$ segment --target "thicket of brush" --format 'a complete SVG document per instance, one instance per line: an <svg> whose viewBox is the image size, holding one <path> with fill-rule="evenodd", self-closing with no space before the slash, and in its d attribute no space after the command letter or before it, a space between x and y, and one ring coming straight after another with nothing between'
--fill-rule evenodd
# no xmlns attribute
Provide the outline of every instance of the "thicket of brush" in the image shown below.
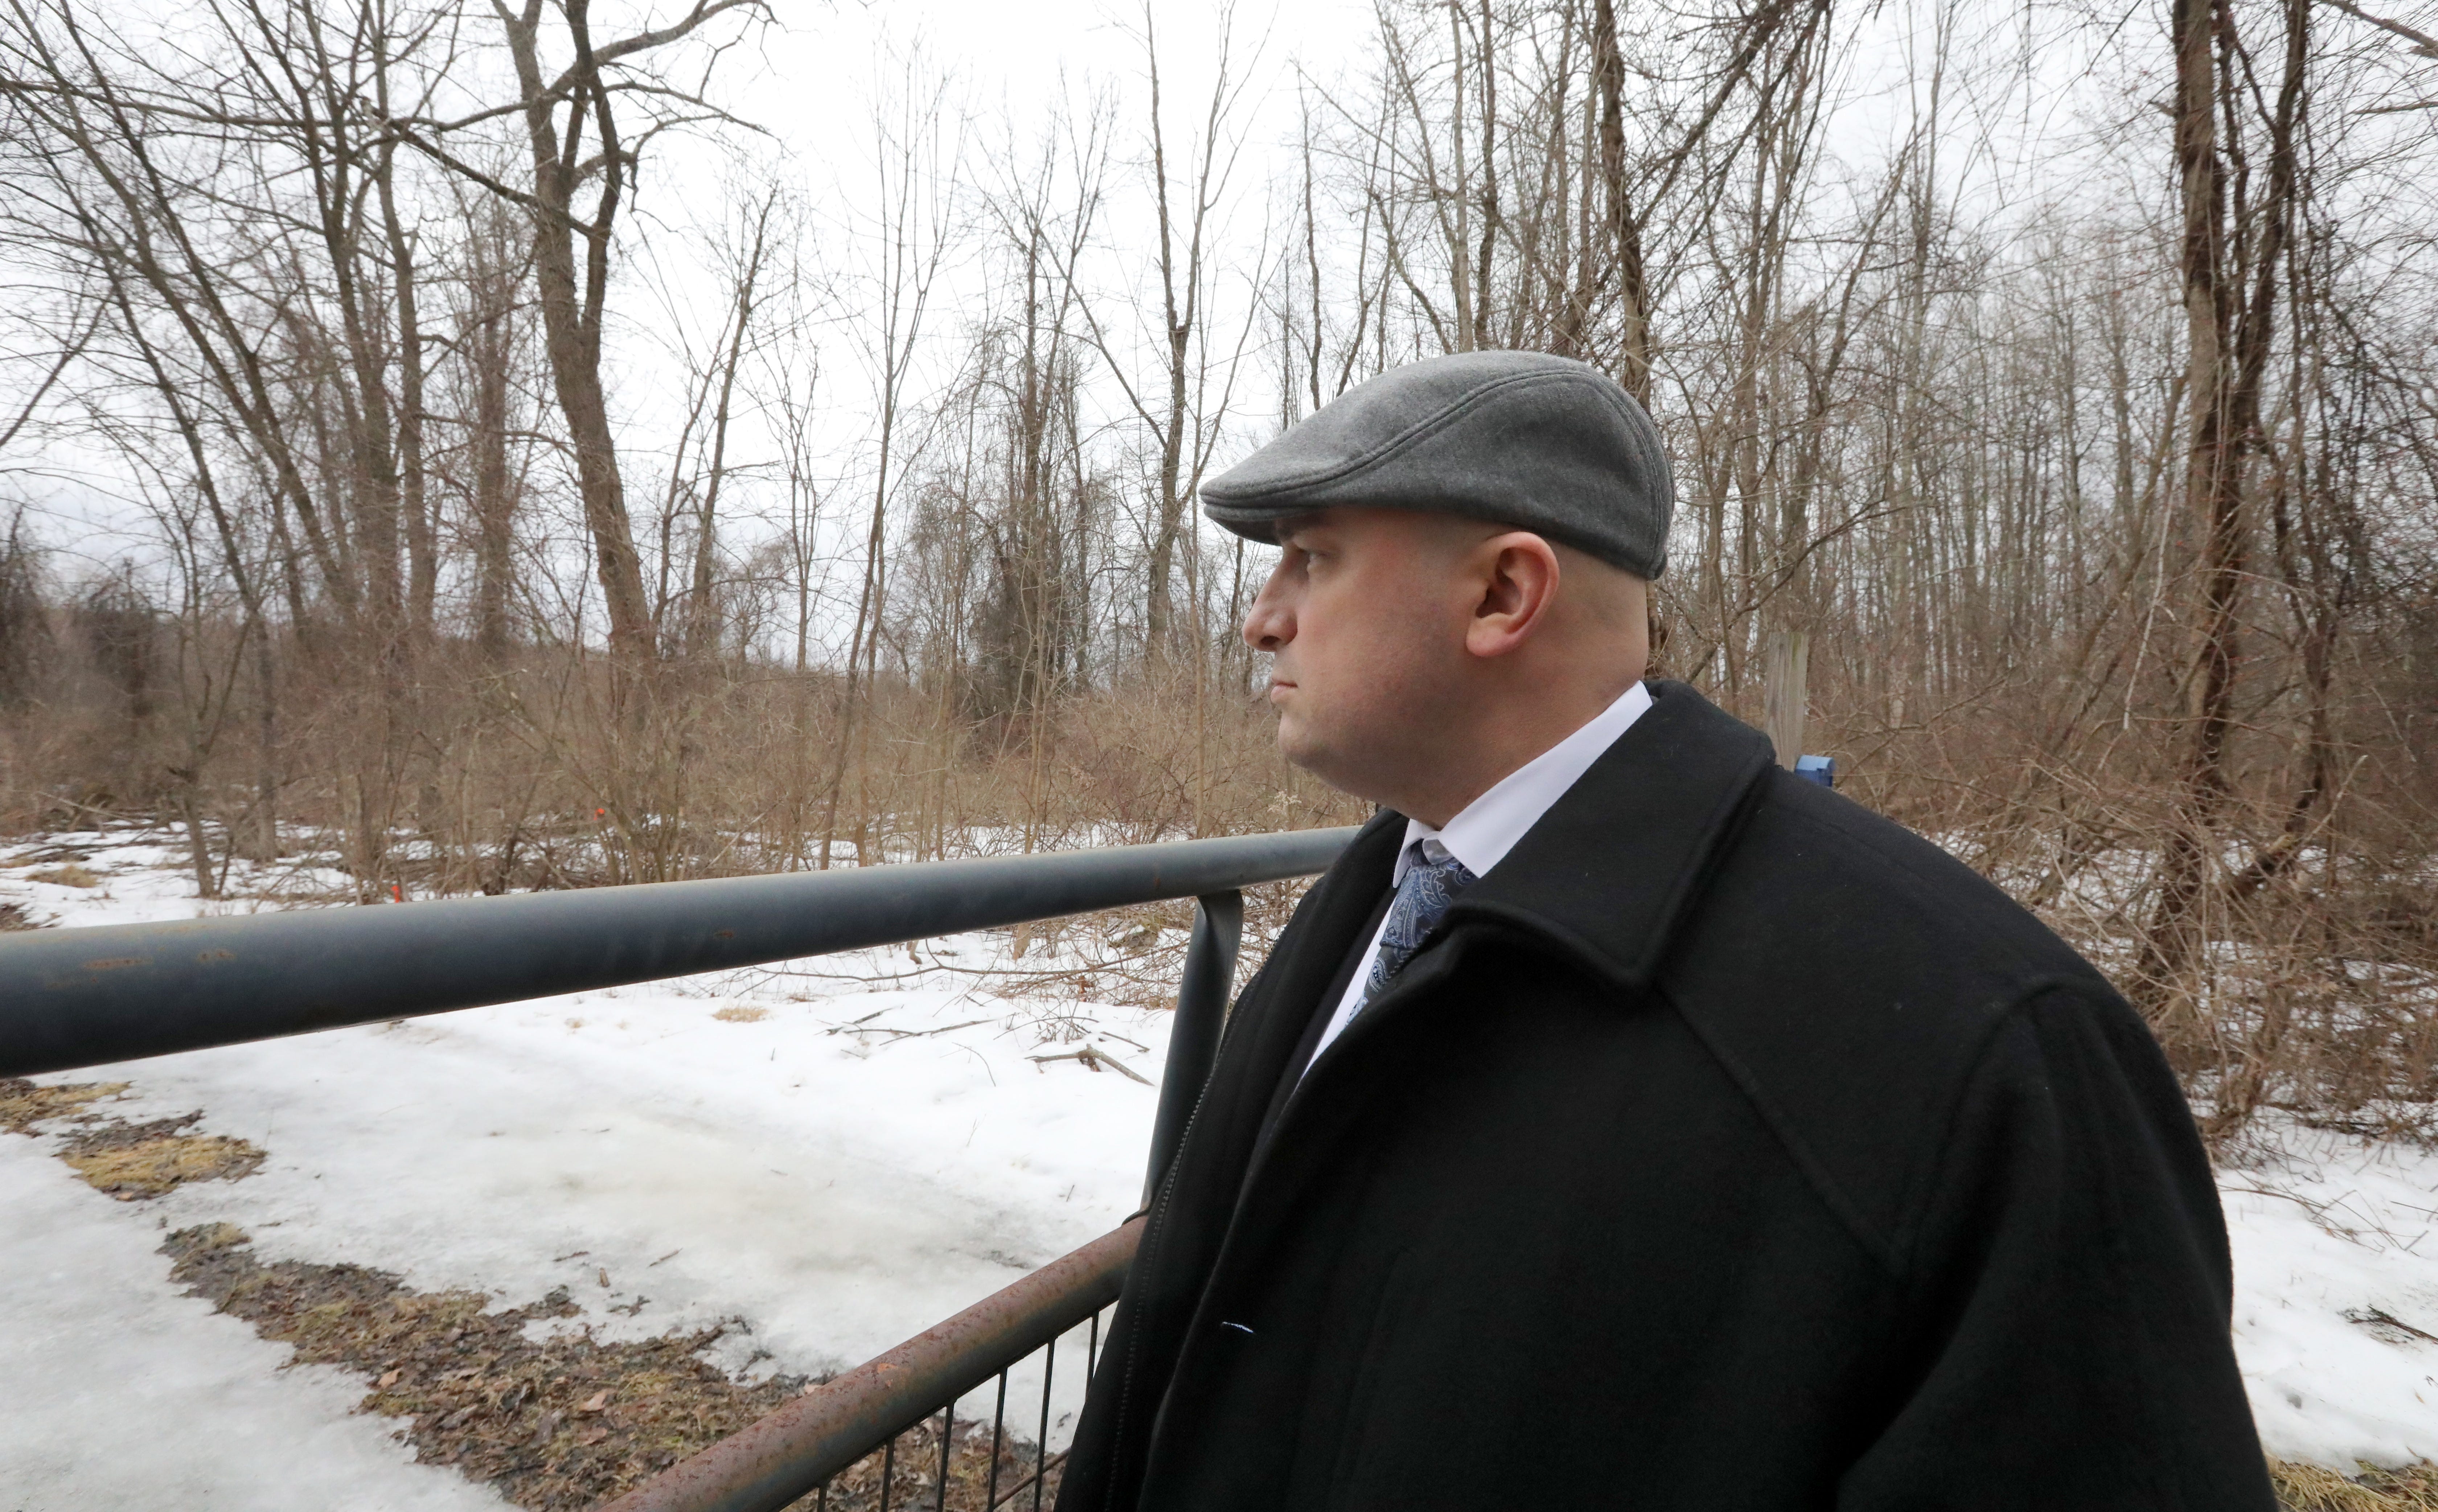
<svg viewBox="0 0 2438 1512"><path fill-rule="evenodd" d="M583 7L512 20L449 1L350 13L274 3L144 24L38 0L0 16L0 248L26 296L6 308L9 520L0 551L0 827L27 831L143 814L187 835L198 891L217 893L232 858L332 844L360 898L576 886L1351 821L1362 812L1277 759L1254 659L1231 636L1265 558L1195 524L1192 495L1209 471L1383 367L1442 351L1527 346L1597 362L1649 404L1667 435L1682 504L1660 608L1666 667L1793 748L1834 755L1847 794L1938 837L2089 951L2149 1016L2216 1134L2272 1106L2360 1128L2422 1127L2438 1108L2438 209L2424 64L2376 15L2297 0L2176 0L2162 30L2043 10L1841 9L1828 0L1621 10L1603 0L1382 6L1375 45L1345 78L1307 77L1290 139L1246 141L1242 49L1199 59L1190 121L1119 91L1067 101L1041 132L959 136L945 83L902 59L856 157L873 175L841 211L737 137L726 176L693 172L648 225L625 213L655 153L692 130L696 167L723 152L716 66L762 16L750 3L699 5L658 31L593 36ZM2021 59L2055 47L2081 59L2069 132L2011 141L1985 122L2047 115ZM2030 203L1999 191L1989 163L2061 165ZM82 523L104 484L137 522L97 549ZM1910 98L1908 126L1884 140L1852 124L1886 97ZM1145 82L1167 62L1143 16Z"/></svg>
<svg viewBox="0 0 2438 1512"><path fill-rule="evenodd" d="M10 623L18 696L0 733L0 834L145 817L190 835L199 892L216 895L230 859L281 855L303 832L332 844L364 899L565 887L914 860L1073 844L1111 844L1357 821L1370 812L1278 759L1269 712L1241 683L1197 689L1192 669L1142 669L1104 688L1068 691L1026 714L977 719L950 693L888 677L847 699L843 677L739 659L671 663L633 676L579 648L521 646L492 659L463 643L432 646L388 686L366 685L358 659L302 639L277 647L267 694L236 624L208 624L199 636L115 589L106 604L18 599Z"/></svg>
<svg viewBox="0 0 2438 1512"><path fill-rule="evenodd" d="M618 718L614 669L578 648L521 646L494 659L463 642L430 646L390 688L365 685L355 659L302 638L269 659L279 678L264 700L235 624L190 629L120 585L77 597L31 592L22 554L6 626L12 705L0 731L1 832L97 828L109 819L148 818L187 837L199 895L221 893L232 860L332 849L363 901L817 868L861 864L1359 821L1369 811L1279 759L1267 709L1242 682L1157 668L1061 694L1022 717L973 718L950 692L892 677L863 691L850 722L843 678L736 658L662 665ZM1872 659L1814 653L1809 747L1835 754L1846 794L1935 836L2036 909L2145 1004L2220 1133L2267 1104L2363 1130L2422 1129L2438 1099L2438 868L2432 864L2433 773L2412 737L2431 705L2421 673L2438 652L2424 630L2358 670L2358 695L2325 711L2329 791L2307 798L2314 757L2288 697L2262 696L2234 745L2234 780L2217 824L2223 851L2193 928L2206 942L2169 977L2158 965L2165 855L2180 822L2174 721L2158 713L2165 676L2127 720L2122 677L2103 684L2053 665L1992 678L1954 707L1904 712L1871 686ZM1761 692L1713 685L1705 690L1760 725Z"/></svg>

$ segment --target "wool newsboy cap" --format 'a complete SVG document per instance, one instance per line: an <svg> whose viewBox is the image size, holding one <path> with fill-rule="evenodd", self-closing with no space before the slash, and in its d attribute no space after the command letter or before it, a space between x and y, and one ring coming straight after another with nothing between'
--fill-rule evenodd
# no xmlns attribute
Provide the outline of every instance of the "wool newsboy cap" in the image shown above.
<svg viewBox="0 0 2438 1512"><path fill-rule="evenodd" d="M1536 532L1648 579L1663 571L1673 498L1671 476L1654 425L1644 409L1615 380L1584 363L1536 352L1484 351L1431 359L1390 369L1342 395L1199 490L1207 517L1241 536L1268 542L1282 519L1334 507L1363 506L1456 514Z"/></svg>

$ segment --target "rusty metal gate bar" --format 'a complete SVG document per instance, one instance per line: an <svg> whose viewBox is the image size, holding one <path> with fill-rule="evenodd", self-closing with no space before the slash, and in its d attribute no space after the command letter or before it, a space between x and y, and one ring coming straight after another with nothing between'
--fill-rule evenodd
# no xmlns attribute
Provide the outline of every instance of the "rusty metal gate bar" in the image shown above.
<svg viewBox="0 0 2438 1512"><path fill-rule="evenodd" d="M804 1395L606 1505L601 1512L777 1512L809 1494L820 1496L831 1479L924 1422L952 1415L955 1401L999 1377L991 1465L997 1471L1006 1406L1005 1372L1115 1302L1140 1234L1139 1219L1021 1279L996 1295ZM1044 1485L1043 1472L1055 1468L1046 1451L1052 1358L1044 1383L1034 1473L1013 1486L990 1486L985 1498L994 1508ZM953 1445L953 1419L942 1436L943 1467ZM935 1483L945 1501L945 1470ZM883 1488L892 1481L884 1465Z"/></svg>

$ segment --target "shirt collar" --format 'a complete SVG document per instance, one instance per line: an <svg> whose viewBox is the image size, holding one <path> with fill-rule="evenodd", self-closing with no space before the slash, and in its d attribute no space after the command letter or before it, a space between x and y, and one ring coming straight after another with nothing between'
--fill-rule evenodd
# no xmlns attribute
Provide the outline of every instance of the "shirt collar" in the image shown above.
<svg viewBox="0 0 2438 1512"><path fill-rule="evenodd" d="M1487 874L1614 742L1652 707L1652 694L1639 679L1609 706L1578 730L1495 783L1440 829L1409 818L1391 880L1399 885L1413 862L1418 845L1435 859L1440 853L1452 855L1477 878Z"/></svg>

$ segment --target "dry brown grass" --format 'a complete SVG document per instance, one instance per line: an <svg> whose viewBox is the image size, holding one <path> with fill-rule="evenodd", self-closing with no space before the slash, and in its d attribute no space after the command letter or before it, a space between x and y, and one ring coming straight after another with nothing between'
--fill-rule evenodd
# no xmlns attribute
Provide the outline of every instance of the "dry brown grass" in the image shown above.
<svg viewBox="0 0 2438 1512"><path fill-rule="evenodd" d="M733 1004L717 1009L711 1016L719 1021L734 1023L751 1023L764 1021L771 1015L768 1010L750 1005Z"/></svg>
<svg viewBox="0 0 2438 1512"><path fill-rule="evenodd" d="M37 1123L63 1119L73 1126L57 1152L86 1183L122 1202L154 1198L193 1181L243 1178L260 1166L264 1152L242 1138L186 1133L203 1116L199 1113L136 1124L106 1116L93 1105L125 1092L130 1083L73 1083L41 1086L22 1079L0 1080L0 1131L29 1134Z"/></svg>
<svg viewBox="0 0 2438 1512"><path fill-rule="evenodd" d="M33 1125L51 1119L74 1116L102 1099L114 1098L129 1089L129 1082L39 1085L22 1078L0 1079L0 1132L30 1134Z"/></svg>
<svg viewBox="0 0 2438 1512"><path fill-rule="evenodd" d="M2271 1459L2269 1465L2281 1507L2287 1512L2438 1512L2438 1467L2426 1463L2393 1470L2365 1468L2352 1479L2322 1467Z"/></svg>
<svg viewBox="0 0 2438 1512"><path fill-rule="evenodd" d="M1276 752L1267 708L1215 669L1140 672L1104 688L1062 694L1038 712L983 717L923 678L887 676L859 694L834 831L827 824L829 778L847 710L838 678L755 663L670 664L654 671L627 717L610 717L610 669L582 657L534 647L493 665L454 645L428 649L406 693L372 689L350 655L304 636L284 646L277 815L289 836L308 826L335 842L362 896L431 896L761 872L817 863L826 829L837 863L1183 837L1343 822L1369 811L1287 765ZM0 721L0 833L62 832L115 818L176 824L191 800L217 854L257 848L258 750L233 736L197 765L165 691L154 714L135 720L99 689L65 687L41 720ZM11 865L79 866L77 848L54 845L18 854ZM196 771L191 790L165 774Z"/></svg>
<svg viewBox="0 0 2438 1512"><path fill-rule="evenodd" d="M491 1299L473 1292L417 1292L388 1273L352 1265L259 1260L242 1230L218 1222L179 1230L162 1247L173 1261L172 1279L294 1350L296 1360L354 1369L371 1384L360 1409L407 1420L398 1433L423 1463L449 1466L522 1507L559 1512L593 1506L777 1408L807 1384L804 1377L780 1376L741 1383L699 1356L726 1331L725 1327L636 1342L603 1343L588 1332L529 1340L527 1325L576 1312L564 1288L533 1304L491 1311ZM894 1505L936 1493L940 1439L936 1422L901 1435L894 1455L875 1454L838 1477L825 1502L839 1512L861 1512L878 1502L885 1468ZM960 1423L950 1443L948 1504L964 1512L981 1512L990 1478L993 1444L986 1425ZM1031 1448L1009 1434L998 1445L1000 1499L1030 1485ZM1054 1494L1059 1466L1053 1459L1045 1494Z"/></svg>
<svg viewBox="0 0 2438 1512"><path fill-rule="evenodd" d="M83 888L88 888L99 886L103 880L100 875L80 865L71 864L28 873L26 879L31 882Z"/></svg>
<svg viewBox="0 0 2438 1512"><path fill-rule="evenodd" d="M259 1168L265 1153L244 1139L224 1136L164 1134L120 1141L114 1139L96 1148L63 1150L61 1157L92 1187L122 1202L159 1197L189 1182L242 1178Z"/></svg>

